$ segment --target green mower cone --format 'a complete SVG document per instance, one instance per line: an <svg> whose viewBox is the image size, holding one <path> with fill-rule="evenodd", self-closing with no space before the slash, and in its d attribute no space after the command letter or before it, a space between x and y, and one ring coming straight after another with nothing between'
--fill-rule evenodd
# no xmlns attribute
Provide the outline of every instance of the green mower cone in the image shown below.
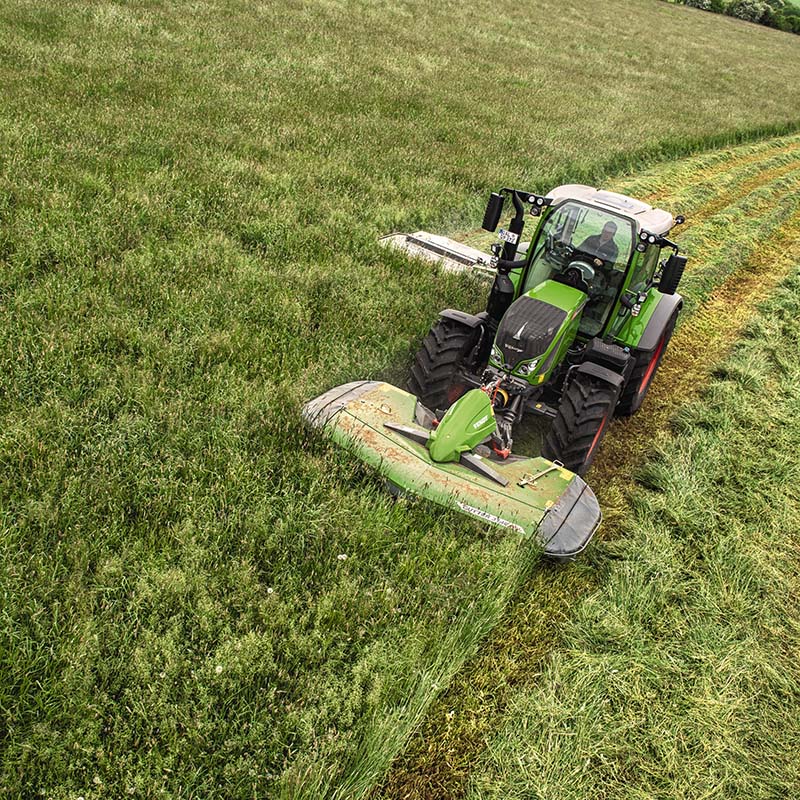
<svg viewBox="0 0 800 800"><path fill-rule="evenodd" d="M431 415L412 394L384 382L362 381L341 385L306 403L302 414L309 425L321 429L375 469L402 492L417 495L539 542L548 556L560 560L572 559L584 550L600 523L601 513L595 495L582 479L559 464L540 457L530 458L511 456L505 460L480 455L473 450L494 428L494 417L482 419L491 406L486 395L478 389L466 394L447 412L435 432L430 426Z"/></svg>
<svg viewBox="0 0 800 800"><path fill-rule="evenodd" d="M491 402L487 394L479 389L473 389L457 400L447 411L436 429L431 433L427 445L431 457L436 463L458 461L462 454L471 450L483 441L496 430L496 422Z"/></svg>

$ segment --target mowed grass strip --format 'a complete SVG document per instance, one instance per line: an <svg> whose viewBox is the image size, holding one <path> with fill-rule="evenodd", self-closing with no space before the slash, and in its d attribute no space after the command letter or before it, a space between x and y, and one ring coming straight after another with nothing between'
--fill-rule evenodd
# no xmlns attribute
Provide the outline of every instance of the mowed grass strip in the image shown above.
<svg viewBox="0 0 800 800"><path fill-rule="evenodd" d="M773 31L731 32L712 17L698 21L657 2L544 2L528 9L504 3L470 6L225 3L65 2L46 7L10 0L1 7L0 106L0 467L0 748L0 784L10 796L224 796L359 793L384 770L433 699L494 623L528 566L505 537L431 508L393 503L373 476L303 430L296 411L301 400L344 380L386 374L402 377L411 351L441 306L478 307L485 289L378 250L375 235L395 229L468 227L488 189L513 181L542 188L570 180L598 180L610 171L709 146L797 128L791 83L800 62L794 40Z"/></svg>
<svg viewBox="0 0 800 800"><path fill-rule="evenodd" d="M700 154L691 159L678 159L658 164L655 168L639 170L634 174L615 180L616 190L636 196L655 206L666 202L679 205L688 201L693 209L692 216L686 224L690 225L707 216L706 209L722 209L746 192L748 187L753 188L769 183L764 172L780 171L797 161L800 143L795 135L784 137L770 138L734 148L721 148Z"/></svg>
<svg viewBox="0 0 800 800"><path fill-rule="evenodd" d="M576 604L539 676L514 694L502 728L489 737L485 753L472 774L467 798L708 798L739 797L758 798L795 797L800 783L797 750L800 743L800 673L796 657L800 643L800 559L798 552L800 409L800 368L797 361L800 272L773 293L702 398L682 408L673 425L674 434L659 436L654 454L640 473L622 538L597 549L598 588Z"/></svg>
<svg viewBox="0 0 800 800"><path fill-rule="evenodd" d="M770 169L778 153L793 152L797 138L729 150L714 168L714 184L720 186L720 196L708 196L707 155L663 165L691 222L676 236L691 255L682 291L688 303L644 407L633 419L616 421L588 477L604 508L604 523L597 538L614 540L624 533L633 473L650 452L654 436L668 431L671 415L707 384L713 368L728 352L757 306L800 261L800 218L798 214L798 176ZM511 604L501 624L445 695L441 697L376 796L398 798L449 798L462 796L475 762L492 733L502 725L517 688L536 681L548 657L558 650L561 627L569 620L576 600L598 587L599 574L590 551L587 558L565 569L546 565L536 571ZM650 185L660 180L652 169L637 180ZM756 171L765 184L753 184L752 163L766 165ZM635 191L637 178L624 179L628 191ZM788 165L797 171L796 159ZM752 162L754 151L761 161ZM663 205L672 207L667 196Z"/></svg>

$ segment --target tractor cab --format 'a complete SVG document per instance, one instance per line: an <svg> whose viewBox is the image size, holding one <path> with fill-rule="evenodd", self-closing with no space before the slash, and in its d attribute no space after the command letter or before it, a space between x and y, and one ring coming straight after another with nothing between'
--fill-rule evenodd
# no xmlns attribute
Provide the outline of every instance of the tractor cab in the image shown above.
<svg viewBox="0 0 800 800"><path fill-rule="evenodd" d="M521 282L521 293L527 293L546 280L561 282L584 291L588 298L578 329L579 337L587 339L604 334L623 289L642 290L654 275L659 247L641 246L640 233L661 237L676 224L671 214L626 196L581 185L568 185L556 188L547 196L551 202L526 253L527 262Z"/></svg>
<svg viewBox="0 0 800 800"><path fill-rule="evenodd" d="M549 215L542 225L530 250L530 256L523 282L523 292L528 292L548 279L563 283L584 292L588 296L579 327L579 333L589 339L602 331L623 284L634 246L635 233L633 221L608 210L593 207L574 201L566 201Z"/></svg>

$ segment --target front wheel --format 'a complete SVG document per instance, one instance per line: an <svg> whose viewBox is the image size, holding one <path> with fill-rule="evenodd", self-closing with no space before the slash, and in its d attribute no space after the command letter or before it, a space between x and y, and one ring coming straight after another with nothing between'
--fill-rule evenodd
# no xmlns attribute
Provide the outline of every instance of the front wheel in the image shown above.
<svg viewBox="0 0 800 800"><path fill-rule="evenodd" d="M615 414L619 416L632 416L641 406L660 364L675 327L677 319L677 311L669 319L662 335L653 351L637 355L635 366L623 390Z"/></svg>
<svg viewBox="0 0 800 800"><path fill-rule="evenodd" d="M585 474L593 460L613 415L619 395L619 388L587 374L578 373L563 394L555 419L545 438L542 453L545 458L560 461L566 468L579 475Z"/></svg>
<svg viewBox="0 0 800 800"><path fill-rule="evenodd" d="M480 337L480 329L472 329L449 319L439 319L432 327L425 337L412 365L411 374L407 385L410 392L418 397L424 406L432 410L447 408L471 387L464 374L464 368Z"/></svg>

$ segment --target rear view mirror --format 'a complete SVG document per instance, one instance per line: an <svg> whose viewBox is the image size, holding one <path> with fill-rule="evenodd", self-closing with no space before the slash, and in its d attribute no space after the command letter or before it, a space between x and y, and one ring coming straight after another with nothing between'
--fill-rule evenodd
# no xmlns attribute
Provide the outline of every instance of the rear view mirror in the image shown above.
<svg viewBox="0 0 800 800"><path fill-rule="evenodd" d="M687 257L676 254L672 254L665 263L659 283L659 290L664 294L674 294L677 288L684 271L687 260Z"/></svg>
<svg viewBox="0 0 800 800"><path fill-rule="evenodd" d="M484 216L482 226L483 229L491 232L495 231L499 222L504 203L504 195L497 193L491 193Z"/></svg>

